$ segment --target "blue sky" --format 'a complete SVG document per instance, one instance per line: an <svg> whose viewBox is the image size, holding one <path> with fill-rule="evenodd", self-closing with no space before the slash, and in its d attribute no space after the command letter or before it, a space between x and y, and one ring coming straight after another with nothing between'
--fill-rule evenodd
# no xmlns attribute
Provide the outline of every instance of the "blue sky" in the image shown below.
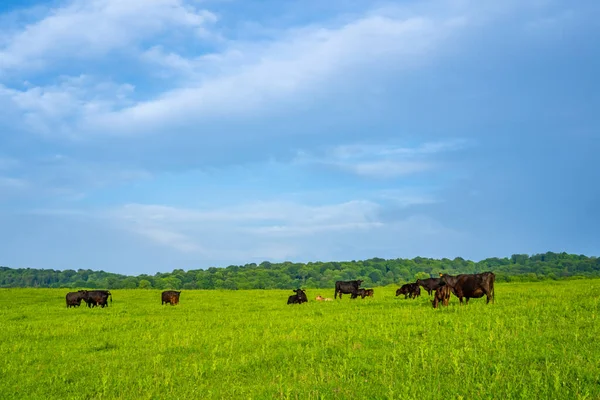
<svg viewBox="0 0 600 400"><path fill-rule="evenodd" d="M94 269L133 274L269 261L349 260L376 257L463 257L473 259L550 251L600 255L600 100L599 3L595 1L512 0L352 1L127 0L17 1L0 3L0 265L13 267Z"/></svg>

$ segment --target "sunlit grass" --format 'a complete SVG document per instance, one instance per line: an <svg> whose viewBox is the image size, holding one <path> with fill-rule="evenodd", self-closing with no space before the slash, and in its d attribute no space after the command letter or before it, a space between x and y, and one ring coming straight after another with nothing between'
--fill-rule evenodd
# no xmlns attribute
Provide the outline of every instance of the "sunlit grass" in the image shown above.
<svg viewBox="0 0 600 400"><path fill-rule="evenodd" d="M183 291L179 306L160 306L160 290L112 290L114 301L108 308L65 308L65 289L0 289L0 398L15 399L126 399L259 398L322 399L357 398L429 399L600 398L600 320L600 280L517 284L496 284L496 303L485 306L485 299L472 299L469 305L460 307L454 296L448 308L433 309L426 293L415 301L394 296L396 286L375 289L375 298L315 302L315 296L333 297L333 290L307 290L309 304L286 305L290 290L216 291Z"/></svg>

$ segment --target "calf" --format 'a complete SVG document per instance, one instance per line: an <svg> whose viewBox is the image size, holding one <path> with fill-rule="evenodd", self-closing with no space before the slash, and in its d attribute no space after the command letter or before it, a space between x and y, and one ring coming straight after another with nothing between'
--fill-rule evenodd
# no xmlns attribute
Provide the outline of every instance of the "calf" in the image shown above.
<svg viewBox="0 0 600 400"><path fill-rule="evenodd" d="M415 298L419 296L420 296L420 289L418 284L416 283L408 283L410 284L405 284L400 287L402 288L397 289L396 294L396 296L403 294L405 295L405 299L409 297L411 298Z"/></svg>
<svg viewBox="0 0 600 400"><path fill-rule="evenodd" d="M362 289L358 289L357 294L358 295L363 299L368 296L371 297L373 297L374 291L373 289L364 289L360 288Z"/></svg>
<svg viewBox="0 0 600 400"><path fill-rule="evenodd" d="M289 297L287 303L288 304L301 304L307 302L308 302L307 297L303 289L297 289L296 290L292 290L297 294L290 296Z"/></svg>
<svg viewBox="0 0 600 400"><path fill-rule="evenodd" d="M318 301L333 301L333 299L329 298L323 298L323 297L319 295L314 298Z"/></svg>
<svg viewBox="0 0 600 400"><path fill-rule="evenodd" d="M451 292L450 286L444 285L436 289L434 295L434 299L432 300L433 308L437 308L439 303L441 302L444 306L448 306L449 301Z"/></svg>
<svg viewBox="0 0 600 400"><path fill-rule="evenodd" d="M335 289L334 298L337 298L338 294L339 294L341 300L343 294L351 294L351 298L354 299L358 296L358 291L360 284L364 281L360 280L353 280L351 281L336 281L335 285Z"/></svg>
<svg viewBox="0 0 600 400"><path fill-rule="evenodd" d="M419 285L415 283L412 283L410 287L410 295L409 297L414 299L415 298L420 296L421 295L421 291Z"/></svg>
<svg viewBox="0 0 600 400"><path fill-rule="evenodd" d="M161 295L161 305L168 304L173 305L171 306L178 304L179 302L180 295L181 291L174 291L171 290L167 291L163 291Z"/></svg>

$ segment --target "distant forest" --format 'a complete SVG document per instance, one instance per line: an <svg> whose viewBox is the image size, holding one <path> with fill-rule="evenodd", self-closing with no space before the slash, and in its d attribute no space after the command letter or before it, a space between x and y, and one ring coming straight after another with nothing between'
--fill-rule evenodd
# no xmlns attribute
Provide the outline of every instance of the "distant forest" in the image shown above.
<svg viewBox="0 0 600 400"><path fill-rule="evenodd" d="M232 265L225 268L212 267L205 270L187 270L177 269L169 273L160 273L149 275L130 276L86 269L73 270L29 269L13 269L0 266L0 288L27 287L51 288L164 289L258 289L333 288L337 280L363 279L362 287L383 286L390 284L400 284L437 275L441 272L452 274L492 271L496 274L496 281L505 282L551 280L572 278L600 277L600 258L573 254L549 252L530 256L526 254L516 254L508 258L489 258L476 263L459 257L452 259L436 259L417 257L413 259L388 259L374 258L361 261L295 263L291 262L273 263L266 261L259 264L252 263L241 266Z"/></svg>

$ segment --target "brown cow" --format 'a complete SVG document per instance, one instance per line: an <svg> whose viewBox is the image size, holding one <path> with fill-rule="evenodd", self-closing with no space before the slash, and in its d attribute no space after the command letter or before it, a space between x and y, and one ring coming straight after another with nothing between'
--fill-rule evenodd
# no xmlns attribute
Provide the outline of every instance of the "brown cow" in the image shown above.
<svg viewBox="0 0 600 400"><path fill-rule="evenodd" d="M444 306L448 306L449 301L451 292L450 286L444 285L436 289L434 295L434 299L432 300L433 308L437 308L439 303L441 302Z"/></svg>
<svg viewBox="0 0 600 400"><path fill-rule="evenodd" d="M363 299L368 296L373 297L373 293L374 293L373 289L363 289L361 288L357 290L357 295L359 296Z"/></svg>
<svg viewBox="0 0 600 400"><path fill-rule="evenodd" d="M485 295L487 298L486 304L488 304L490 300L494 301L494 290L495 274L492 272L483 272L485 273L471 274L463 274L455 276L451 276L446 274L440 274L442 281L449 286L453 294L459 298L461 305L463 302L464 297L467 305L470 298L480 298Z"/></svg>
<svg viewBox="0 0 600 400"><path fill-rule="evenodd" d="M71 292L67 293L66 298L66 304L67 308L74 307L79 307L84 297L84 294L88 291L82 290L77 291L79 292Z"/></svg>
<svg viewBox="0 0 600 400"><path fill-rule="evenodd" d="M170 290L166 291L162 292L161 300L161 305L167 304L167 303L173 306L179 303L179 300L181 291L175 291Z"/></svg>

